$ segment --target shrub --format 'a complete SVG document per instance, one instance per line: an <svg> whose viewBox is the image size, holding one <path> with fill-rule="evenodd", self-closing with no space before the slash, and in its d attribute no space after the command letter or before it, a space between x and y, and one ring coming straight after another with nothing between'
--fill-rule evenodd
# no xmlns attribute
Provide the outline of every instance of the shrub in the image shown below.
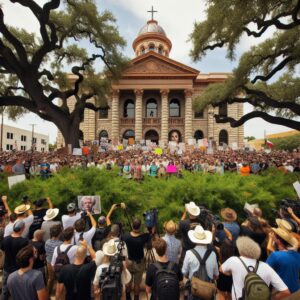
<svg viewBox="0 0 300 300"><path fill-rule="evenodd" d="M141 183L119 177L116 170L108 171L95 168L85 169L78 169L65 169L48 180L42 180L37 177L18 184L9 191L5 174L0 174L0 194L7 194L9 198L9 206L13 207L20 203L22 196L27 195L33 200L43 197L50 197L55 205L64 213L66 204L75 200L77 195L101 195L102 212L106 214L113 203L126 202L130 216L141 216L143 212L154 207L158 208L160 224L169 219L179 220L183 212L185 202L193 201L198 204L204 205L215 213L218 213L220 209L227 206L235 209L242 218L244 202L253 203L258 203L263 210L266 217L275 217L272 213L271 209L276 207L281 199L286 198L296 199L296 194L291 184L298 179L295 174L284 174L276 170L270 170L262 175L255 175L247 177L242 177L237 174L214 175L206 174L192 174L186 171L181 179L174 177L166 179L160 179L148 177ZM126 220L122 210L118 209L113 216L113 220Z"/></svg>

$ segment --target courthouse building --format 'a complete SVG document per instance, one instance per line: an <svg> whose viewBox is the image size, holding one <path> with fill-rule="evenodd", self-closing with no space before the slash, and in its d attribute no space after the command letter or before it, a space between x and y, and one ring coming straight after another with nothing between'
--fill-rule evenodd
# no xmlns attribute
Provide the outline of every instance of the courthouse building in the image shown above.
<svg viewBox="0 0 300 300"><path fill-rule="evenodd" d="M108 108L103 109L96 113L91 110L86 110L81 128L84 141L97 140L106 137L116 143L126 139L131 143L147 140L151 140L158 143L160 140L165 145L171 140L181 142L186 142L190 139L213 139L218 146L224 143L230 146L234 144L241 147L243 143L244 131L243 126L236 128L231 128L229 124L219 124L215 122L213 114L228 115L238 120L243 114L243 104L224 105L214 108L209 106L201 114L193 111L192 104L195 98L202 93L209 84L222 82L230 75L226 73L212 73L204 74L193 68L171 59L172 43L163 29L156 20L151 19L140 30L132 45L135 57L118 82L112 86L112 93L108 103ZM58 137L58 146L63 145L61 133ZM185 46L185 40L181 44Z"/></svg>

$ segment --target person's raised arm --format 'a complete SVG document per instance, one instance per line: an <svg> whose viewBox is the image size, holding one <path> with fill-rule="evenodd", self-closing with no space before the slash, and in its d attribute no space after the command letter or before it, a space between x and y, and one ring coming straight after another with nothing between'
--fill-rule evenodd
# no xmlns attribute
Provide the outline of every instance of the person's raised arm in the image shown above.
<svg viewBox="0 0 300 300"><path fill-rule="evenodd" d="M294 213L292 209L292 208L289 207L287 210L290 215L294 221L296 221L299 226L300 224L300 220Z"/></svg>
<svg viewBox="0 0 300 300"><path fill-rule="evenodd" d="M273 231L272 230L269 234L269 237L266 249L267 250L267 254L268 256L273 252L275 251L274 244L273 246L274 242L274 239L275 235Z"/></svg>
<svg viewBox="0 0 300 300"><path fill-rule="evenodd" d="M79 240L80 244L88 250L92 259L94 260L96 258L96 254L93 248L90 246L88 244L85 240L80 240L80 242Z"/></svg>
<svg viewBox="0 0 300 300"><path fill-rule="evenodd" d="M37 291L38 300L45 300L49 299L48 296L48 292L47 294L46 288L44 288L42 289ZM56 299L58 299L57 297Z"/></svg>
<svg viewBox="0 0 300 300"><path fill-rule="evenodd" d="M226 236L228 240L232 241L233 239L231 232L226 228L224 226L224 231Z"/></svg>
<svg viewBox="0 0 300 300"><path fill-rule="evenodd" d="M3 195L2 197L2 201L6 211L7 211L9 217L11 215L11 211L8 205L7 200L7 196Z"/></svg>
<svg viewBox="0 0 300 300"><path fill-rule="evenodd" d="M86 212L91 222L93 228L96 228L97 227L97 223L92 214L88 211Z"/></svg>
<svg viewBox="0 0 300 300"><path fill-rule="evenodd" d="M187 212L185 207L184 210L183 214L181 218L182 221L186 219L186 214Z"/></svg>
<svg viewBox="0 0 300 300"><path fill-rule="evenodd" d="M113 212L116 207L116 204L113 204L111 207L111 208L106 217L106 222L107 226L111 225L111 223L110 218Z"/></svg>
<svg viewBox="0 0 300 300"><path fill-rule="evenodd" d="M53 204L49 196L48 198L47 196L46 201L47 199L48 208L51 209L53 208Z"/></svg>

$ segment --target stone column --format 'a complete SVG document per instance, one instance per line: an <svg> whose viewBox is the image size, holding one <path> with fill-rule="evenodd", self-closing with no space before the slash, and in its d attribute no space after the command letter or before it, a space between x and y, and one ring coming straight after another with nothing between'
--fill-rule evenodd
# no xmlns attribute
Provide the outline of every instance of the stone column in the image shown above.
<svg viewBox="0 0 300 300"><path fill-rule="evenodd" d="M160 139L163 143L165 147L168 143L168 131L169 125L168 127L169 117L169 111L168 98L169 90L161 90L162 103L161 110L161 134Z"/></svg>
<svg viewBox="0 0 300 300"><path fill-rule="evenodd" d="M118 143L119 141L119 90L113 90L112 105L112 136L111 136L113 144L114 143Z"/></svg>
<svg viewBox="0 0 300 300"><path fill-rule="evenodd" d="M215 139L214 138L214 127L215 123L214 112L214 108L210 105L208 108L207 119L208 125L207 123L208 127L208 139L211 138Z"/></svg>
<svg viewBox="0 0 300 300"><path fill-rule="evenodd" d="M187 90L183 91L185 92L185 143L187 143L189 138L190 139L193 138L192 127L193 114L192 105L192 90Z"/></svg>
<svg viewBox="0 0 300 300"><path fill-rule="evenodd" d="M142 140L143 139L142 128L142 104L143 90L135 90L136 99L135 104L135 140L138 141Z"/></svg>

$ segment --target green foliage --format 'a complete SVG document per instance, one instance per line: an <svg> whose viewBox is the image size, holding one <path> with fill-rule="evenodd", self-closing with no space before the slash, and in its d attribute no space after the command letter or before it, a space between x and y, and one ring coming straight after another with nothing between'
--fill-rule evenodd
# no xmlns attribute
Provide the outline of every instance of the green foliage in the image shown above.
<svg viewBox="0 0 300 300"><path fill-rule="evenodd" d="M300 134L296 134L291 136L286 137L270 139L271 141L274 145L274 149L282 150L286 150L291 151L298 148L300 145Z"/></svg>
<svg viewBox="0 0 300 300"><path fill-rule="evenodd" d="M284 174L275 170L271 170L260 176L243 177L237 174L211 175L184 173L182 180L174 177L167 179L160 179L148 177L141 183L123 178L117 175L118 170L106 171L100 171L96 168L91 168L87 170L79 169L65 169L48 180L43 180L36 178L18 184L8 191L6 176L0 173L0 194L8 194L10 207L13 207L20 203L22 196L27 195L33 200L43 197L49 196L61 212L65 212L66 203L76 199L76 195L101 195L102 210L105 215L113 203L126 202L130 215L141 217L143 212L152 208L158 208L160 224L169 219L179 220L183 211L184 203L191 201L205 205L214 212L218 213L220 209L227 206L235 209L243 219L243 207L245 202L258 204L263 209L265 216L272 218L271 208L276 208L278 201L286 197L297 198L292 183L297 180L295 174ZM125 221L122 210L117 210L112 217L114 221L121 220Z"/></svg>
<svg viewBox="0 0 300 300"><path fill-rule="evenodd" d="M248 141L249 141L257 139L253 136L247 136L243 138L246 139Z"/></svg>

